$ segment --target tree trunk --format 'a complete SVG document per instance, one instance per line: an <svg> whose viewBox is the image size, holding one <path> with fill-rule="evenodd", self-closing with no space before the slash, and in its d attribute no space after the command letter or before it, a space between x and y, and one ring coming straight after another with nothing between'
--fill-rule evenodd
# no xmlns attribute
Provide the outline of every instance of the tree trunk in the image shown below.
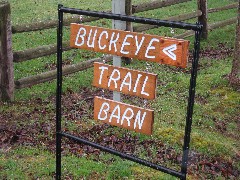
<svg viewBox="0 0 240 180"><path fill-rule="evenodd" d="M238 13L238 19L236 29L236 34L235 47L233 60L231 73L230 74L229 79L231 86L237 89L238 90L240 90L240 55L239 57L240 51L240 0L239 0Z"/></svg>

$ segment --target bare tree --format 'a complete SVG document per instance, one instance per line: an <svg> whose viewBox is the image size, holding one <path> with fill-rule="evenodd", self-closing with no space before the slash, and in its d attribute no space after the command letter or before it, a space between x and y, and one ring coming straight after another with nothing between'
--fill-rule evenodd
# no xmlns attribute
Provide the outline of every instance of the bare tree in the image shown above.
<svg viewBox="0 0 240 180"><path fill-rule="evenodd" d="M231 74L230 72L229 79L231 86L232 86L238 90L240 90L240 0L237 1L239 1L238 10L238 17L236 29L236 34L235 47L233 60Z"/></svg>

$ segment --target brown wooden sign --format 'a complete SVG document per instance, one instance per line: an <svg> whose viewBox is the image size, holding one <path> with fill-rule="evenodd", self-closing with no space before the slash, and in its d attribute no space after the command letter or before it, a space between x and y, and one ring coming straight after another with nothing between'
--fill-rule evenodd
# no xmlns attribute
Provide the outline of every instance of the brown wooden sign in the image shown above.
<svg viewBox="0 0 240 180"><path fill-rule="evenodd" d="M70 46L72 47L85 49L114 55L132 58L165 64L181 67L185 68L187 64L189 44L189 41L146 34L132 32L126 31L109 29L85 25L72 23L71 27Z"/></svg>
<svg viewBox="0 0 240 180"><path fill-rule="evenodd" d="M152 110L145 109L115 101L95 96L94 101L94 119L97 120L116 126L121 127L138 132L149 135L153 134L152 133L154 117L154 111Z"/></svg>
<svg viewBox="0 0 240 180"><path fill-rule="evenodd" d="M138 71L120 67L117 67L101 63L95 62L94 65L94 73L93 86L107 89L120 92L131 95L137 96L148 99L155 99L156 93L156 85L157 75L155 74Z"/></svg>

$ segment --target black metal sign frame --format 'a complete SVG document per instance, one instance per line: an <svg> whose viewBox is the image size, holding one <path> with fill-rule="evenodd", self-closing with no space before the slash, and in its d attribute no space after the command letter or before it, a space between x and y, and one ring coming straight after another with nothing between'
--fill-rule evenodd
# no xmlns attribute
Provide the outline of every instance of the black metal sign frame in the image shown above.
<svg viewBox="0 0 240 180"><path fill-rule="evenodd" d="M179 22L154 19L131 16L102 12L93 11L89 11L71 8L63 7L63 5L58 5L58 21L57 44L57 81L56 104L56 179L61 179L61 149L62 137L65 137L74 141L78 143L82 143L96 148L101 150L132 161L149 167L180 178L181 179L186 179L188 158L189 147L191 130L195 91L197 74L197 69L199 57L200 41L200 35L202 30L202 26L198 23L194 24ZM187 111L186 120L185 130L182 159L181 168L180 172L166 167L151 163L151 162L135 157L95 143L72 135L62 131L61 126L62 107L61 106L62 102L61 98L62 94L62 54L63 20L63 13L68 13L72 14L83 15L102 18L117 20L140 23L145 24L155 25L167 27L178 28L187 30L191 30L195 31L195 37L193 57L191 72L189 92Z"/></svg>

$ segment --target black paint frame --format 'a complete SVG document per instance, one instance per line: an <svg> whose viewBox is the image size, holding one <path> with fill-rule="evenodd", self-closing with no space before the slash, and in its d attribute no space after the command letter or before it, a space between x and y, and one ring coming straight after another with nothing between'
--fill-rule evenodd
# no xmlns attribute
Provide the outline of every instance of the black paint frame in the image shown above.
<svg viewBox="0 0 240 180"><path fill-rule="evenodd" d="M132 16L102 12L93 11L89 11L71 8L63 7L63 5L58 5L58 20L57 43L57 81L56 104L56 179L61 179L61 149L62 137L65 137L74 141L78 143L82 143L99 149L103 151L108 152L115 155L149 167L166 173L172 175L181 179L186 179L188 158L189 147L191 130L193 110L195 93L196 86L197 70L199 58L200 42L200 35L202 31L202 27L199 23L193 24L181 22L170 21ZM62 47L63 25L63 14L65 13L83 15L102 18L118 20L146 24L162 26L167 27L178 28L187 30L191 30L195 31L195 37L193 57L191 72L189 92L187 111L185 130L183 149L183 153L181 167L181 171L179 172L175 170L161 166L139 158L123 153L107 147L102 146L93 142L77 137L62 131L61 129L62 103L61 97L62 95L62 54L63 50Z"/></svg>

